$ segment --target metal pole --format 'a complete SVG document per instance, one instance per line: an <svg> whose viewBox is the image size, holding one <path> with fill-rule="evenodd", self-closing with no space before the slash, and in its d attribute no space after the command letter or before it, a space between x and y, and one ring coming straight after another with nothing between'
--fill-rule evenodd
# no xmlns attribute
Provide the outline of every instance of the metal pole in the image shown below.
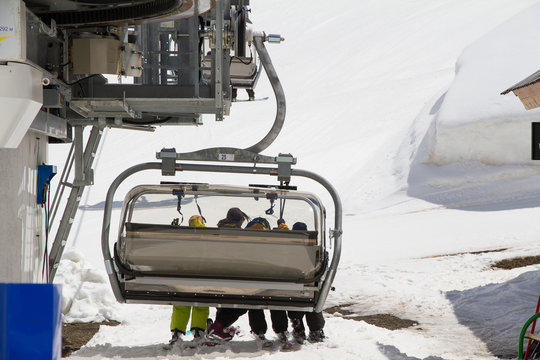
<svg viewBox="0 0 540 360"><path fill-rule="evenodd" d="M114 264L112 260L109 245L110 221L112 210L112 206L114 198L114 195L118 187L125 179L133 174L144 170L155 169L161 169L161 163L143 163L129 168L120 174L113 182L109 188L106 198L104 209L104 214L102 230L101 243L105 266L113 292L118 302L125 302L121 294L119 283L114 270Z"/></svg>
<svg viewBox="0 0 540 360"><path fill-rule="evenodd" d="M215 55L213 60L215 61L215 107L217 111L216 116L216 120L222 120L223 96L222 74L223 62L223 0L216 0L216 5L215 9L216 17L215 27L216 25L215 34Z"/></svg>
<svg viewBox="0 0 540 360"><path fill-rule="evenodd" d="M74 129L75 136L74 137L75 154L74 156L75 166L74 185L80 185L84 183L83 160L83 146L84 142L83 135L83 126L75 126Z"/></svg>
<svg viewBox="0 0 540 360"><path fill-rule="evenodd" d="M335 211L334 227L333 231L334 239L334 250L328 273L321 289L321 294L314 309L315 312L321 312L336 274L340 259L342 243L341 238L343 230L342 229L342 206L340 198L334 187L325 179L317 174L304 170L291 169L291 175L294 175L309 178L317 182L326 188L332 197L334 203Z"/></svg>

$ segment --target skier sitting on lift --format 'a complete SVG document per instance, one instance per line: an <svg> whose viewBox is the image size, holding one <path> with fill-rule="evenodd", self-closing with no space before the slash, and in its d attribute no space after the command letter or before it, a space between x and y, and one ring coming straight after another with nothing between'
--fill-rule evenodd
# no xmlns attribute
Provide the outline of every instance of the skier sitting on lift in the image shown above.
<svg viewBox="0 0 540 360"><path fill-rule="evenodd" d="M268 328L263 309L250 309L248 312L249 321L252 334L259 340L266 341L265 334ZM281 342L287 342L287 332L288 322L285 310L270 310L272 328ZM266 219L260 217L254 219L249 223L247 224L246 229L265 230L270 230L270 225Z"/></svg>
<svg viewBox="0 0 540 360"><path fill-rule="evenodd" d="M324 318L321 312L288 311L288 316L291 321L293 329L292 335L297 342L301 344L305 341L306 338L303 320L305 314L307 325L310 330L308 340L311 342L322 342L325 337L323 329L325 322ZM302 222L296 222L293 226L292 230L307 230L307 225Z"/></svg>
<svg viewBox="0 0 540 360"><path fill-rule="evenodd" d="M227 213L226 218L220 220L217 224L218 227L224 227L241 228L242 224L246 221L250 220L249 216L239 209L240 208L230 208Z"/></svg>
<svg viewBox="0 0 540 360"><path fill-rule="evenodd" d="M178 341L186 332L187 325L190 317L190 312L192 313L191 324L191 331L195 339L199 339L203 336L206 329L208 316L209 316L209 307L187 306L173 306L173 310L171 318L170 328L172 333L172 337L169 343L171 346ZM203 218L199 215L193 215L189 220L189 227L205 227Z"/></svg>
<svg viewBox="0 0 540 360"><path fill-rule="evenodd" d="M235 330L231 325L242 315L248 312L249 322L252 333L260 340L266 340L265 335L268 327L266 321L263 309L254 309L220 308L217 309L215 322L209 327L208 332L209 339L223 340L227 341L233 338ZM288 322L286 312L282 310L270 310L273 331L278 335L279 341L287 342L287 332ZM247 224L245 229L260 230L270 230L270 225L266 219L259 217L252 220Z"/></svg>
<svg viewBox="0 0 540 360"><path fill-rule="evenodd" d="M246 312L242 309L219 308L216 312L216 319L208 328L208 337L211 339L230 341L234 335L235 328L229 326L240 316ZM218 227L224 227L241 228L244 221L248 221L251 219L245 213L238 208L230 208L227 213L226 218L220 220L217 224Z"/></svg>

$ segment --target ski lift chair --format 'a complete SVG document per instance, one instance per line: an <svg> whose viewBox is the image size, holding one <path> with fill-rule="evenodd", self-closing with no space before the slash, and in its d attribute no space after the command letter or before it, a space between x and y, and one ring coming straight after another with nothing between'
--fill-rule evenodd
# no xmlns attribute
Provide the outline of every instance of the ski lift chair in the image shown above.
<svg viewBox="0 0 540 360"><path fill-rule="evenodd" d="M161 168L161 163L147 163L128 169L117 178L109 190L105 206L102 239L102 247L105 263L114 294L119 302L292 310L307 311L321 311L334 277L340 254L340 226L331 233L335 242L331 262L328 256L328 243L325 237L325 210L317 196L286 186L267 187L255 186L242 187L189 183L136 186L127 193L120 216L119 230L113 248L114 257L110 252L109 232L112 202L117 186L129 175L140 170ZM252 217L263 216L275 223L277 216L271 216L275 202L287 203L286 210L280 209L291 228L294 220L308 223L308 231L278 230L256 230L216 227L217 219L225 217L227 208L238 206ZM187 217L199 213L213 219L204 228L186 226ZM176 164L181 170L208 171L224 171L220 165ZM341 224L341 208L336 194L332 194L338 208L336 212L336 224ZM249 167L228 167L225 172L245 172ZM257 168L257 173L274 173L277 169ZM225 199L221 209L214 203L215 199Z"/></svg>

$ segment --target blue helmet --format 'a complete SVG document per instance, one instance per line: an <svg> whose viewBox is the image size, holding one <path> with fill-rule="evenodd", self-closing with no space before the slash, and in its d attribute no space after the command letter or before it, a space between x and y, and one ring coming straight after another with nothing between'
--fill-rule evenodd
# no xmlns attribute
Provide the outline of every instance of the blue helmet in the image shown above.
<svg viewBox="0 0 540 360"><path fill-rule="evenodd" d="M264 230L270 230L271 228L269 223L266 219L261 217L259 217L252 219L246 226L246 228L251 228L253 225L258 224L264 228Z"/></svg>

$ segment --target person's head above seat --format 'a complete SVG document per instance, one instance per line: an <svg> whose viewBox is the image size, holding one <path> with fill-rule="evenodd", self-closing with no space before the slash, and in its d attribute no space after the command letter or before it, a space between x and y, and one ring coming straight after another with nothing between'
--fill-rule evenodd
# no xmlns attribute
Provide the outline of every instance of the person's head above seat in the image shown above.
<svg viewBox="0 0 540 360"><path fill-rule="evenodd" d="M305 223L301 222L297 222L293 224L292 230L307 230L307 225Z"/></svg>
<svg viewBox="0 0 540 360"><path fill-rule="evenodd" d="M192 227L205 227L204 223L204 219L199 215L194 215L189 218L189 226Z"/></svg>
<svg viewBox="0 0 540 360"><path fill-rule="evenodd" d="M218 227L225 226L241 227L244 222L245 221L249 221L250 219L248 215L243 212L243 211L236 207L234 207L229 209L227 213L226 218L219 221L218 223Z"/></svg>
<svg viewBox="0 0 540 360"><path fill-rule="evenodd" d="M263 230L270 230L270 228L271 228L269 223L266 219L261 217L258 217L253 219L246 225L246 229Z"/></svg>

